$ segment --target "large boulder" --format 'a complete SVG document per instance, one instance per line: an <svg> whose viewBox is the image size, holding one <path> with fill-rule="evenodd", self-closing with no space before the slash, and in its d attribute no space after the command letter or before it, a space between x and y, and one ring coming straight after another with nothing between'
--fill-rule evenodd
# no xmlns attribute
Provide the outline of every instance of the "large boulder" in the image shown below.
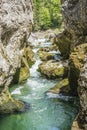
<svg viewBox="0 0 87 130"><path fill-rule="evenodd" d="M41 63L39 66L38 72L39 71L40 72L48 78L52 79L53 78L57 78L66 77L67 75L68 70L67 65L63 64L62 62L58 62L54 60L49 60L49 61ZM67 63L66 62L66 64L67 64Z"/></svg>
<svg viewBox="0 0 87 130"><path fill-rule="evenodd" d="M71 46L73 42L74 41L70 39L73 39L70 37L72 37L70 33L65 30L66 31L64 31L61 33L60 33L57 35L56 36L54 39L54 43L58 46L59 51L61 52L61 57L62 55L63 59L68 59L69 57L69 55L71 51Z"/></svg>
<svg viewBox="0 0 87 130"><path fill-rule="evenodd" d="M49 60L54 59L54 54L47 52L43 51L39 51L38 54L40 58L42 61L46 61Z"/></svg>
<svg viewBox="0 0 87 130"><path fill-rule="evenodd" d="M17 69L20 68L21 68L22 52L23 48L27 46L28 46L28 38L31 32L32 28L33 16L32 5L32 1L30 0L23 1L21 0L1 0L0 3L0 62L0 82L1 92L0 90L1 94L3 90L4 89L8 90L8 88L12 81ZM10 113L11 109L7 108L6 106L4 110L3 106L1 111L0 109L0 113L6 109L10 109L8 110ZM17 105L14 105L13 104L14 110L14 111L18 109ZM2 101L1 99L0 106L1 107L2 105ZM12 98L14 102L14 104L15 104L15 100ZM23 104L21 101L19 104Z"/></svg>
<svg viewBox="0 0 87 130"><path fill-rule="evenodd" d="M60 80L54 87L48 90L48 92L54 93L57 94L61 94L59 93L65 94L69 94L70 91L69 82L68 78L67 78Z"/></svg>
<svg viewBox="0 0 87 130"><path fill-rule="evenodd" d="M18 101L14 99L13 99L9 91L5 89L1 92L0 97L0 114L3 114L16 112L20 111L21 113L25 108L24 102L23 104L21 101Z"/></svg>

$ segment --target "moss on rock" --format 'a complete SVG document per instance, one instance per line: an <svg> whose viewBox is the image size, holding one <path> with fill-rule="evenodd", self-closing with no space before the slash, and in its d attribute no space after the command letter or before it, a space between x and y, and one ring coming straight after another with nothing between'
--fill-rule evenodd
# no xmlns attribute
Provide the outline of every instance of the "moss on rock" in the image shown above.
<svg viewBox="0 0 87 130"><path fill-rule="evenodd" d="M42 61L45 61L50 60L54 58L54 55L50 53L43 51L39 51L38 54Z"/></svg>
<svg viewBox="0 0 87 130"><path fill-rule="evenodd" d="M22 59L24 57L26 60L30 68L32 67L32 66L35 62L34 57L34 53L30 47L26 47L28 48L24 48L22 55Z"/></svg>
<svg viewBox="0 0 87 130"><path fill-rule="evenodd" d="M77 92L78 82L79 76L84 63L85 53L86 55L87 49L87 43L83 43L85 44L78 45L77 48L76 46L70 56L70 60L69 65L70 66L69 77L70 86L73 92L76 93Z"/></svg>
<svg viewBox="0 0 87 130"><path fill-rule="evenodd" d="M58 49L58 47L55 43L53 44L52 45L48 47L40 48L38 52L41 51L47 52L52 51L57 51Z"/></svg>
<svg viewBox="0 0 87 130"><path fill-rule="evenodd" d="M23 67L20 69L20 73L19 82L21 82L27 79L28 77L29 79L30 73L30 72L28 68L27 67Z"/></svg>
<svg viewBox="0 0 87 130"><path fill-rule="evenodd" d="M53 60L48 60L50 61L44 62L43 63L39 65L39 67L38 71L40 72L47 77L51 79L54 78L58 78L63 77L67 75L67 67L64 67L62 63L61 62L57 62Z"/></svg>
<svg viewBox="0 0 87 130"><path fill-rule="evenodd" d="M28 64L29 68L30 66L31 68L34 63L35 62L34 57L34 53L30 47L27 47L23 49L22 52L21 65L23 68L26 64L26 67Z"/></svg>
<svg viewBox="0 0 87 130"><path fill-rule="evenodd" d="M69 85L69 81L68 78L66 78L62 80L57 83L54 87L49 90L48 91L48 92L57 93L57 94L60 93L65 93L65 94L69 93L70 89Z"/></svg>
<svg viewBox="0 0 87 130"><path fill-rule="evenodd" d="M57 35L54 39L54 44L55 42L58 47L61 53L61 54L65 60L66 59L69 58L70 50L71 52L71 47L72 43L73 43L71 39L71 35L66 31L63 32Z"/></svg>
<svg viewBox="0 0 87 130"><path fill-rule="evenodd" d="M8 114L6 113L11 113L19 111L23 111L22 110L24 107L24 103L20 101L13 99L10 93L7 89L5 89L1 92L0 97L0 114L6 114L4 113Z"/></svg>
<svg viewBox="0 0 87 130"><path fill-rule="evenodd" d="M24 48L22 52L21 66L21 67L17 69L15 74L14 77L13 82L16 83L20 83L24 81L29 78L30 74L30 70L29 69L35 62L34 58L34 54L30 47L26 47L28 48Z"/></svg>

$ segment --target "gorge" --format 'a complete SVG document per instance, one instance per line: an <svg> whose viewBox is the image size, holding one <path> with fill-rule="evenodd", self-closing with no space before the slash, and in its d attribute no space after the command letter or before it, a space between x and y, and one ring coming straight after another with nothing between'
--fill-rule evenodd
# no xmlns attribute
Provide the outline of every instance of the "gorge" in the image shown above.
<svg viewBox="0 0 87 130"><path fill-rule="evenodd" d="M39 38L39 35L34 41L34 46L29 40L32 31L33 19L33 0L1 0L0 3L0 114L1 130L13 130L11 129L20 130L68 130L72 129L73 130L78 129L87 130L87 42L87 8L87 0L82 1L80 0L61 0L62 12L64 20L64 31L55 35L53 42L55 43L48 42L46 38ZM68 85L67 91L69 92L67 95L66 89L61 92L60 89ZM75 122L79 126L74 126ZM8 114L11 113L11 115L2 115L4 114ZM78 110L78 103L79 105L79 113ZM17 127L15 129L15 123ZM78 98L79 96L80 104ZM59 87L56 89L54 88Z"/></svg>

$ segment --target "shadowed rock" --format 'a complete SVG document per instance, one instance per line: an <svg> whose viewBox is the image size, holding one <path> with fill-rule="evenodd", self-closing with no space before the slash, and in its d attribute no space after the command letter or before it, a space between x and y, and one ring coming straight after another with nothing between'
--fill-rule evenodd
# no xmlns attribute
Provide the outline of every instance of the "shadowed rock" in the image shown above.
<svg viewBox="0 0 87 130"><path fill-rule="evenodd" d="M61 0L62 8L62 12L63 14L65 27L63 32L62 33L57 35L54 39L54 41L58 46L62 56L63 56L64 59L68 59L69 57L69 76L68 74L70 86L74 94L75 93L76 93L78 88L78 93L80 100L80 110L78 118L79 122L79 125L83 128L81 129L87 130L87 112L86 114L87 108L87 87L86 83L87 79L86 72L86 67L84 66L87 66L87 58L85 64L84 62L87 52L87 0Z"/></svg>

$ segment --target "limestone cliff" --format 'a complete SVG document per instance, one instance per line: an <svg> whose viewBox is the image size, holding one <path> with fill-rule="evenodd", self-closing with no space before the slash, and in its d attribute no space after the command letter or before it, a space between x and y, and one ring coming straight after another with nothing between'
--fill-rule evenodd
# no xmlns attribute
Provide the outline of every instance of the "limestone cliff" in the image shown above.
<svg viewBox="0 0 87 130"><path fill-rule="evenodd" d="M64 18L65 26L65 28L72 36L73 41L74 39L73 43L74 41L74 46L76 46L78 44L82 43L84 40L86 43L87 39L86 37L87 33L87 29L86 31L87 25L87 8L86 10L87 5L87 1L85 0L84 1L78 0L62 0L62 10Z"/></svg>
<svg viewBox="0 0 87 130"><path fill-rule="evenodd" d="M59 44L59 48L64 58L68 58L70 53L73 49L76 46L82 43L86 43L87 41L87 7L86 9L87 5L87 0L82 1L80 0L61 0L62 8L62 12L64 19L65 28L63 33L58 35L56 39L57 41L58 46Z"/></svg>
<svg viewBox="0 0 87 130"><path fill-rule="evenodd" d="M8 88L12 81L15 74L17 70L21 68L22 58L23 49L27 47L28 46L28 42L27 41L32 29L33 16L32 5L32 1L30 0L0 0L0 94L1 92L0 99L0 109L0 113L8 113L19 109L18 108L18 106L22 106L20 108L22 108L24 104L13 99L10 94L8 91ZM6 97L4 99L2 95L6 94L11 96L3 96ZM29 68L25 62L24 62L27 67L28 70ZM13 110L10 110L9 103L12 109ZM5 112L5 109L9 109L7 110ZM7 99L6 99L7 97L9 98ZM9 94L7 94L8 92Z"/></svg>
<svg viewBox="0 0 87 130"><path fill-rule="evenodd" d="M78 94L80 98L80 110L78 118L79 123L82 128L82 129L87 130L87 94L87 71L86 73L87 67L87 31L87 0L61 0L62 7L62 11L64 19L65 27L64 31L60 34L59 33L55 39L55 41L59 48L64 59L68 59L69 57L69 82L72 90L74 94L78 91Z"/></svg>

